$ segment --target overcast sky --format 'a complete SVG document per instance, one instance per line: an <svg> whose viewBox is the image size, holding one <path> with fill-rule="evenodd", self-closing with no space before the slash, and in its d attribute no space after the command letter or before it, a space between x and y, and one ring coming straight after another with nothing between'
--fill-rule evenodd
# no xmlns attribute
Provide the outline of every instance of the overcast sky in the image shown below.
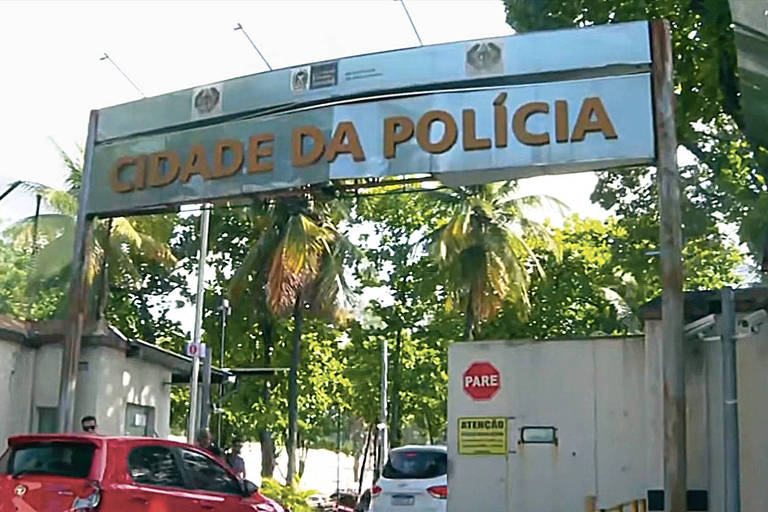
<svg viewBox="0 0 768 512"><path fill-rule="evenodd" d="M415 46L419 43L400 2L393 0L265 0L232 2L177 1L89 2L0 2L0 68L4 77L0 84L0 155L0 191L19 178L61 188L67 175L55 144L74 156L85 141L89 110L136 100L142 95L108 60L99 60L106 52L147 97L268 70L242 33L232 29L241 22L273 69L340 57ZM406 0L406 4L424 45L512 34L501 0ZM582 215L604 218L605 212L588 201L596 178L590 173L524 180L524 192L552 194ZM34 214L34 198L30 192L18 189L0 203L0 226ZM177 313L186 328L192 323L187 307Z"/></svg>
<svg viewBox="0 0 768 512"><path fill-rule="evenodd" d="M401 3L393 0L266 0L233 2L141 2L0 2L0 67L4 78L0 84L3 108L0 112L0 142L3 156L0 171L0 190L19 178L62 188L66 174L54 142L73 155L85 140L89 110L139 99L140 94L109 61L99 59L105 53L149 96L268 70L241 32L232 30L240 22L274 69L314 61L419 45ZM501 0L408 0L406 4L424 44L430 44L511 34ZM600 209L589 204L588 197L596 178L590 174L532 180L525 187L525 191L551 193L585 215L602 216ZM6 224L34 212L34 199L30 193L17 190L0 203L0 219Z"/></svg>

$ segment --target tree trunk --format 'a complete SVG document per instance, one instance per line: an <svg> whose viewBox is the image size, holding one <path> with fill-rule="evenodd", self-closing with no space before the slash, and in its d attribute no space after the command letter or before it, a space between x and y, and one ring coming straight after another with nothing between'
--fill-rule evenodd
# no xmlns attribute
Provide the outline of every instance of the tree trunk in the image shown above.
<svg viewBox="0 0 768 512"><path fill-rule="evenodd" d="M465 341L472 341L474 338L474 324L475 320L474 316L472 292L470 290L466 312L466 322L465 326L464 337Z"/></svg>
<svg viewBox="0 0 768 512"><path fill-rule="evenodd" d="M306 444L305 440L301 439L299 443L301 447L299 448L300 455L298 458L299 462L298 463L298 470L297 474L299 481L303 476L305 471L306 465L306 460L308 456L308 452L309 450Z"/></svg>
<svg viewBox="0 0 768 512"><path fill-rule="evenodd" d="M100 273L100 281L101 285L98 294L96 312L96 319L97 323L103 320L105 316L109 292L109 259L111 251L111 233L114 219L110 218L107 220L105 241L104 243Z"/></svg>
<svg viewBox="0 0 768 512"><path fill-rule="evenodd" d="M432 445L434 441L432 433L432 426L429 418L429 414L428 410L424 410L424 416L427 433L428 439L428 444Z"/></svg>
<svg viewBox="0 0 768 512"><path fill-rule="evenodd" d="M261 471L262 477L272 478L274 473L276 457L273 436L268 425L260 433L261 455L262 466ZM268 313L264 313L261 318L260 321L264 342L263 356L264 366L268 368L272 367L274 344L274 325ZM268 410L271 398L271 379L265 379L262 394L264 405Z"/></svg>
<svg viewBox="0 0 768 512"><path fill-rule="evenodd" d="M401 412L400 390L401 392L401 366L403 338L402 329L398 328L396 335L395 352L394 356L391 398L392 417L391 424L391 443L392 447L399 447L402 443Z"/></svg>
<svg viewBox="0 0 768 512"><path fill-rule="evenodd" d="M293 343L289 379L288 414L289 417L288 434L286 445L288 458L287 471L286 477L288 485L293 485L297 474L296 457L296 452L298 436L298 373L301 357L301 335L303 320L303 313L301 292L298 291L293 311L294 325Z"/></svg>
<svg viewBox="0 0 768 512"><path fill-rule="evenodd" d="M374 449L373 452L374 462L374 466L373 483L375 484L378 480L380 476L379 471L380 463L379 465L380 454L381 450L378 449L379 441L379 437L380 431L377 427L375 430L373 444Z"/></svg>
<svg viewBox="0 0 768 512"><path fill-rule="evenodd" d="M369 451L372 434L374 427L373 425L369 426L366 438L362 462L359 473L358 495L360 495L362 491L363 482L364 478L366 465Z"/></svg>

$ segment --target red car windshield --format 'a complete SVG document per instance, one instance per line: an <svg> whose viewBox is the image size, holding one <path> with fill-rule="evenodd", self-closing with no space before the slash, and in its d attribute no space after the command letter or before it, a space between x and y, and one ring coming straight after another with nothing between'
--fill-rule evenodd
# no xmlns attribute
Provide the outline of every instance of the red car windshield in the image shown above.
<svg viewBox="0 0 768 512"><path fill-rule="evenodd" d="M87 478L90 472L95 446L88 443L66 442L46 443L36 443L12 446L0 460L0 474L6 474L14 476L25 474L36 474L51 475L75 478Z"/></svg>

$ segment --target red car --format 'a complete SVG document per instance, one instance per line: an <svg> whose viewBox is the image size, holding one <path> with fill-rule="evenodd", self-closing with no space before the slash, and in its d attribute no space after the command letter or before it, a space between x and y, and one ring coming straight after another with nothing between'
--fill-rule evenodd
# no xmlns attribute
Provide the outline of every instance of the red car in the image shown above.
<svg viewBox="0 0 768 512"><path fill-rule="evenodd" d="M239 480L223 463L196 447L170 441L150 438L106 437L87 435L51 435L17 435L8 439L9 448L0 458L0 512L195 512L285 512L284 507L260 494L253 483Z"/></svg>

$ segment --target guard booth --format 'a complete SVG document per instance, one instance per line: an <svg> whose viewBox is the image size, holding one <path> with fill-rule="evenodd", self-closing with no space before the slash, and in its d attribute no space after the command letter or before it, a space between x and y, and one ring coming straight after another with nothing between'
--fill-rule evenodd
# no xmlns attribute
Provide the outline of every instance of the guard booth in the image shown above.
<svg viewBox="0 0 768 512"><path fill-rule="evenodd" d="M449 355L448 435L449 453L449 512L473 510L482 502L482 509L491 512L565 512L587 510L664 510L660 494L663 487L663 450L662 393L660 373L661 313L658 300L643 308L644 335L539 341L503 340L451 344ZM720 291L688 292L685 302L686 332L685 348L687 416L688 511L726 512L724 447L722 323ZM743 511L764 511L768 502L768 411L765 398L768 394L768 312L768 288L737 289L735 294L740 453L741 505Z"/></svg>

